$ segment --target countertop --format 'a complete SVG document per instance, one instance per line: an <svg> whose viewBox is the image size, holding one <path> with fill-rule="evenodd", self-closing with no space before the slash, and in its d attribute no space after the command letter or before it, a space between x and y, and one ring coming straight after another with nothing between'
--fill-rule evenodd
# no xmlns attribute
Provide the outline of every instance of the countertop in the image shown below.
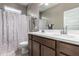
<svg viewBox="0 0 79 59"><path fill-rule="evenodd" d="M77 34L72 34L72 32L74 32L79 33L76 31L71 31L71 33L66 34L62 34L58 33L61 31L54 30L56 31L48 32L31 32L27 33L30 34L38 36L47 38L56 40L69 43L77 45L79 45L79 35Z"/></svg>

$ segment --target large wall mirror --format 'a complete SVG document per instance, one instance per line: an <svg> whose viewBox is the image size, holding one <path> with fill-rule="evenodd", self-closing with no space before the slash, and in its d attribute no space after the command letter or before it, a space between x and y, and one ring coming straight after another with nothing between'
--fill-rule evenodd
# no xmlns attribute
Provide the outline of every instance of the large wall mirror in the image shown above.
<svg viewBox="0 0 79 59"><path fill-rule="evenodd" d="M64 26L67 26L69 28L67 29L74 30L79 30L79 7L78 7L76 8L75 8L68 10L64 12Z"/></svg>

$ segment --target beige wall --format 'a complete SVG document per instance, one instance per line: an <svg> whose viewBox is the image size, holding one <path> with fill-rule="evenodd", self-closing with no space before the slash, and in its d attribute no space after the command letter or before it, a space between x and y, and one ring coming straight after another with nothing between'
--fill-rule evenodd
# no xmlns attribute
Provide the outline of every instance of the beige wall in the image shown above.
<svg viewBox="0 0 79 59"><path fill-rule="evenodd" d="M59 29L63 28L63 24L64 18L63 20L64 15L64 11L77 7L79 7L79 3L64 3L66 4L62 3L57 5L56 6L49 9L43 12L42 15L43 16L48 18L48 23L50 23L55 24L54 29Z"/></svg>
<svg viewBox="0 0 79 59"><path fill-rule="evenodd" d="M22 10L22 13L25 14L26 14L26 7L21 5L17 3L0 3L0 8L4 8L5 5L11 7L21 10Z"/></svg>

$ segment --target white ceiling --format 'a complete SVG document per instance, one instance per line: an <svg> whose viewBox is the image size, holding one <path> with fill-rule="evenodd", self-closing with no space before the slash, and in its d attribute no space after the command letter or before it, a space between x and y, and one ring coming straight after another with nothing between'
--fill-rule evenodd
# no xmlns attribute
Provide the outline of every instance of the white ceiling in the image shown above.
<svg viewBox="0 0 79 59"><path fill-rule="evenodd" d="M41 5L40 7L40 11L44 11L52 7L53 7L59 3L50 3L47 5Z"/></svg>
<svg viewBox="0 0 79 59"><path fill-rule="evenodd" d="M59 3L50 3L47 5L42 4L44 5L40 5L40 11L44 11L48 9L49 8L53 7ZM21 5L26 6L30 3L20 3Z"/></svg>

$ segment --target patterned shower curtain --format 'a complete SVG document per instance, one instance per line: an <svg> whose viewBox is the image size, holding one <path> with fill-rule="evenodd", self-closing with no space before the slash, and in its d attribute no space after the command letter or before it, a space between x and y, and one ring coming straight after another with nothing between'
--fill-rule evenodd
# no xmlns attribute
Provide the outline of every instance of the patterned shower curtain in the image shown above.
<svg viewBox="0 0 79 59"><path fill-rule="evenodd" d="M14 13L10 12L6 11L8 12L0 10L0 55L4 56L2 55L6 56L7 55L15 55L15 52L19 45L19 43L23 42L28 40L28 35L27 34L29 30L29 17L28 17L24 15Z"/></svg>

